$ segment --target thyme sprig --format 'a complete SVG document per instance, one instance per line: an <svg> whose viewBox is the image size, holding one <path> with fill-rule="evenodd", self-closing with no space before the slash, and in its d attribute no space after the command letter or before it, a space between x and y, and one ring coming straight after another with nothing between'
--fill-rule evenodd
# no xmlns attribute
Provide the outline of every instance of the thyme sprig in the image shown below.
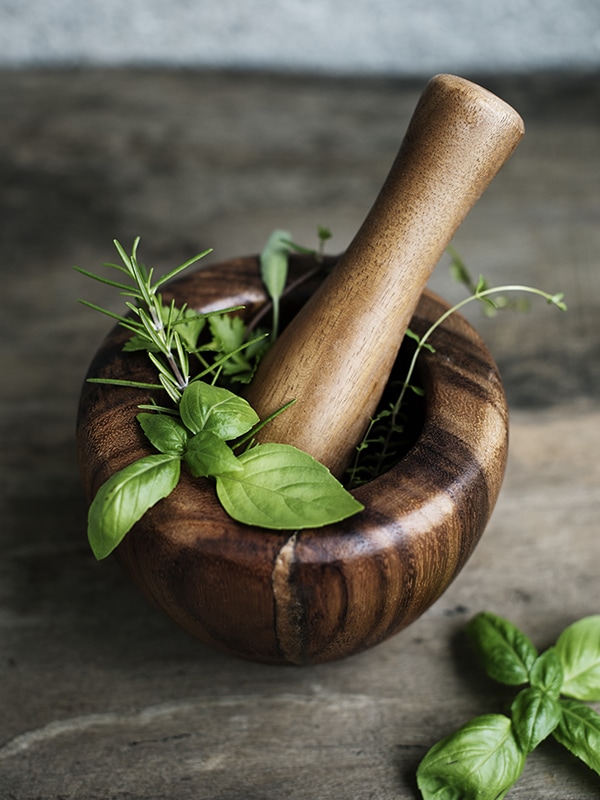
<svg viewBox="0 0 600 800"><path fill-rule="evenodd" d="M435 352L429 341L435 332L447 319L467 305L476 301L483 303L489 316L489 309L495 311L512 307L505 298L508 293L528 294L544 298L549 305L555 305L559 310L566 311L563 292L551 294L538 288L525 285L511 284L491 287L481 275L475 284L463 262L454 254L452 263L453 271L458 280L472 290L471 294L448 309L420 336L410 329L406 335L415 341L416 345L404 379L401 384L396 399L377 412L371 421L363 439L356 449L354 461L348 471L347 485L352 488L376 477L391 467L401 449L399 443L405 430L403 415L408 390L420 395L424 392L413 379L419 357L424 349ZM512 308L524 308L521 303Z"/></svg>

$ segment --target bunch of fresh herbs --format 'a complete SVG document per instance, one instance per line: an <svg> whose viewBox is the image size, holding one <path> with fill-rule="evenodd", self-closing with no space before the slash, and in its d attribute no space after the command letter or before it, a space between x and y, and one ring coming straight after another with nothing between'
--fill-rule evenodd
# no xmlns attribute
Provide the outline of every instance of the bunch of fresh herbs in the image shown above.
<svg viewBox="0 0 600 800"><path fill-rule="evenodd" d="M298 280L304 281L322 269L324 243L331 235L327 228L318 228L319 248L315 252L294 243L287 231L274 230L260 256L260 274L269 299L260 313L246 323L238 307L207 313L163 303L160 287L211 252L206 250L158 279L137 260L138 238L129 254L115 241L121 262L104 265L118 273L115 280L77 268L80 273L118 289L126 299L127 315L120 315L83 300L84 304L111 317L132 334L124 346L124 351L145 351L157 374L157 383L98 378L89 381L165 392L169 404L154 402L142 405L137 420L156 453L139 459L112 476L98 491L88 511L88 537L96 558L108 556L145 512L173 491L179 480L183 463L193 476L213 479L219 500L228 514L240 522L272 529L291 530L327 525L354 515L364 507L348 491L378 476L396 464L406 450L407 392L423 394L413 378L419 354L425 349L435 352L428 339L447 318L473 300L482 301L489 313L509 306L505 292L533 293L564 310L561 294L552 295L532 287L513 285L491 288L481 277L476 284L456 254L452 253L452 271L472 294L443 313L421 337L408 329L407 335L416 345L404 379L393 392L393 401L385 401L371 421L342 486L325 467L297 448L282 444L255 445L254 435L271 420L260 420L245 399L233 391L236 383L249 383L266 348L277 336L280 325L280 299L298 286L287 282L289 252L293 250L313 255L316 267ZM269 311L271 316L270 330L258 326ZM200 337L208 325L209 341Z"/></svg>
<svg viewBox="0 0 600 800"><path fill-rule="evenodd" d="M566 628L553 646L540 654L527 636L508 620L486 611L474 617L466 628L488 676L501 683L521 688L512 703L509 714L492 713L477 717L432 747L425 756L417 770L417 783L425 800L501 800L520 777L528 755L550 735L593 770L600 774L600 715L585 702L600 702L600 615L585 617Z"/></svg>
<svg viewBox="0 0 600 800"><path fill-rule="evenodd" d="M229 309L207 314L163 302L159 288L205 255L208 250L158 279L137 260L138 238L129 254L115 241L122 263L105 265L119 273L118 281L77 268L82 274L118 289L125 298L129 314L124 316L84 301L86 305L111 317L132 334L124 346L125 351L145 350L157 373L156 384L117 379L91 378L90 381L165 392L170 405L155 403L141 405L137 418L146 437L158 452L141 458L111 476L99 489L88 512L88 535L93 552L98 559L108 556L145 512L175 489L184 463L193 476L214 479L218 498L228 515L240 522L272 529L295 530L332 524L356 513L364 508L336 479L329 470L306 453L290 445L271 443L259 445L252 440L259 429L271 420L261 420L246 400L219 382L249 382L263 349L264 333L248 339L243 318L231 314L240 309ZM279 324L279 299L286 284L288 247L282 241L287 234L277 230L269 241L261 259L261 275L273 305L273 335ZM207 323L213 338L201 345L199 336Z"/></svg>

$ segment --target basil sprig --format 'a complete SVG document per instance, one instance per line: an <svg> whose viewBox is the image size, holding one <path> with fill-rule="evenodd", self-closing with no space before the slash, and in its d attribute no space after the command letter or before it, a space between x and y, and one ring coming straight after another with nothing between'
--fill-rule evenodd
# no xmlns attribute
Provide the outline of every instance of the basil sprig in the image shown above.
<svg viewBox="0 0 600 800"><path fill-rule="evenodd" d="M520 777L528 754L550 734L600 776L600 714L581 701L600 702L600 615L586 617L564 629L555 646L539 654L530 639L508 620L485 611L473 618L466 628L486 672L496 681L512 686L523 686L511 705L510 715L490 714L477 717L432 747L425 756L417 770L417 782L424 800L501 800Z"/></svg>
<svg viewBox="0 0 600 800"><path fill-rule="evenodd" d="M88 535L92 551L98 560L110 554L145 512L174 489L179 479L182 461L195 477L215 478L217 495L225 511L236 521L271 529L295 530L332 524L355 514L364 507L337 480L327 469L308 454L289 445L271 443L252 446L237 455L235 446L251 439L252 433L260 424L258 416L245 399L224 388L196 380L183 391L179 407L179 417L150 412L140 412L137 418L146 436L159 453L141 458L115 474L100 488L90 507L88 517Z"/></svg>
<svg viewBox="0 0 600 800"><path fill-rule="evenodd" d="M98 490L88 512L88 536L93 553L99 560L109 555L144 514L177 487L183 463L194 477L215 479L217 496L226 512L238 522L272 529L289 530L318 527L338 522L364 509L327 469L306 453L286 444L253 445L253 435L273 418L261 420L245 399L219 383L222 379L231 384L249 382L266 347L267 333L253 326L251 330L240 316L230 316L239 307L204 313L162 302L161 287L211 251L202 253L158 279L137 260L138 237L129 255L118 242L114 242L123 263L105 265L118 273L116 281L76 267L80 273L120 290L127 298L127 317L82 300L83 304L109 316L132 334L123 347L125 352L144 351L157 371L156 383L141 383L128 379L90 378L91 382L165 391L169 406L141 405L137 418L145 434L158 453L145 456L110 477ZM276 230L261 255L261 276L272 305L273 323L272 338L277 334L280 298L287 282L288 233ZM207 325L212 338L203 344L200 336Z"/></svg>

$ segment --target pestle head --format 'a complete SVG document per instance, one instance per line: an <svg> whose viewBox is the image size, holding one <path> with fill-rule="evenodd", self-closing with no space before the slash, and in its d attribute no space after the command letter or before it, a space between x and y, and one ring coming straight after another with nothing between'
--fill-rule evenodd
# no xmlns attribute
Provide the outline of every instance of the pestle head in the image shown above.
<svg viewBox="0 0 600 800"><path fill-rule="evenodd" d="M393 165L365 221L329 277L296 316L266 354L247 392L247 398L263 419L294 398L296 402L259 432L259 440L289 443L310 453L340 478L346 468L380 400L412 314L434 268L461 222L517 145L524 132L523 121L514 109L495 95L470 81L451 75L434 76L421 95Z"/></svg>

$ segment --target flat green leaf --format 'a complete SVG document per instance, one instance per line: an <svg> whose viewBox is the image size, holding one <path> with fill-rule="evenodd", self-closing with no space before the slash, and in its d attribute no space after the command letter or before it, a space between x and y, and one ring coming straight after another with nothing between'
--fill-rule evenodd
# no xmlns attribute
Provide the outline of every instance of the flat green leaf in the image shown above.
<svg viewBox="0 0 600 800"><path fill-rule="evenodd" d="M228 514L242 523L273 529L295 530L310 527L318 527L342 520L360 511L363 507L350 493L346 491L329 470L306 453L289 445L269 443L257 446L240 455L238 460L243 466L243 471L234 475L218 476L216 485L218 497Z"/></svg>
<svg viewBox="0 0 600 800"><path fill-rule="evenodd" d="M531 686L521 690L515 699L511 707L512 718L515 735L520 746L525 753L530 753L555 729L561 718L562 713L560 705L557 699L539 688Z"/></svg>
<svg viewBox="0 0 600 800"><path fill-rule="evenodd" d="M243 468L232 450L221 438L209 431L201 431L190 439L184 458L194 477L206 477L240 472Z"/></svg>
<svg viewBox="0 0 600 800"><path fill-rule="evenodd" d="M260 255L261 277L273 303L273 331L276 336L279 324L279 301L287 280L290 235L287 231L274 230Z"/></svg>
<svg viewBox="0 0 600 800"><path fill-rule="evenodd" d="M157 353L161 352L161 348L152 340L146 335L142 333L135 333L126 341L123 347L123 352L148 351Z"/></svg>
<svg viewBox="0 0 600 800"><path fill-rule="evenodd" d="M186 308L183 311L177 310L174 324L175 328L184 344L187 352L191 352L197 347L200 334L204 328L206 323L206 317L191 309ZM163 312L163 320L166 324L167 320ZM166 310L168 313L168 306Z"/></svg>
<svg viewBox="0 0 600 800"><path fill-rule="evenodd" d="M519 685L529 681L529 672L537 657L537 652L530 639L515 626L507 620L489 612L484 612L474 617L468 624L466 630L473 642L486 672L495 680L510 685Z"/></svg>
<svg viewBox="0 0 600 800"><path fill-rule="evenodd" d="M272 300L278 300L282 293L287 279L289 249L290 233L283 230L275 230L271 234L260 255L261 277Z"/></svg>
<svg viewBox="0 0 600 800"><path fill-rule="evenodd" d="M179 407L182 420L187 428L194 434L202 430L210 431L224 440L230 440L242 435L248 431L259 422L259 417L246 400L224 388L215 386L201 381L193 381L184 391Z"/></svg>
<svg viewBox="0 0 600 800"><path fill-rule="evenodd" d="M564 679L561 689L561 693L573 698L586 701L600 701L600 615L593 615L581 619L566 628L559 637L555 647L564 671Z"/></svg>
<svg viewBox="0 0 600 800"><path fill-rule="evenodd" d="M88 536L93 553L97 559L103 559L113 551L137 521L157 502L171 493L177 484L180 473L180 457L167 454L154 454L140 459L111 476L99 489L90 507L88 515Z"/></svg>
<svg viewBox="0 0 600 800"><path fill-rule="evenodd" d="M331 239L333 234L328 228L324 226L318 225L317 230L318 237L320 242L324 244L327 240Z"/></svg>
<svg viewBox="0 0 600 800"><path fill-rule="evenodd" d="M255 330L256 338L251 341L246 341L246 325L242 318L223 315L214 315L209 318L209 325L214 338L208 348L215 350L220 357L227 357L221 364L222 372L234 381L248 383L253 376L259 359L268 346L268 342L263 338L259 341L255 339L265 335L263 331Z"/></svg>
<svg viewBox="0 0 600 800"><path fill-rule="evenodd" d="M146 436L154 447L162 453L181 456L185 451L189 435L184 426L177 420L171 416L163 414L142 412L136 416Z"/></svg>
<svg viewBox="0 0 600 800"><path fill-rule="evenodd" d="M219 352L226 354L235 351L244 344L246 328L244 321L241 317L217 314L209 316L209 326L212 334L215 340L213 344Z"/></svg>
<svg viewBox="0 0 600 800"><path fill-rule="evenodd" d="M561 719L553 733L555 739L594 771L600 774L600 715L592 708L576 701L562 699L560 703L562 710Z"/></svg>
<svg viewBox="0 0 600 800"><path fill-rule="evenodd" d="M430 749L417 769L417 782L424 800L501 800L521 775L525 761L525 755L518 746L510 719L504 715L488 714L474 719Z"/></svg>
<svg viewBox="0 0 600 800"><path fill-rule="evenodd" d="M531 667L530 674L530 681L532 685L540 689L555 698L559 696L564 679L564 673L560 659L554 647L550 647L538 657Z"/></svg>

